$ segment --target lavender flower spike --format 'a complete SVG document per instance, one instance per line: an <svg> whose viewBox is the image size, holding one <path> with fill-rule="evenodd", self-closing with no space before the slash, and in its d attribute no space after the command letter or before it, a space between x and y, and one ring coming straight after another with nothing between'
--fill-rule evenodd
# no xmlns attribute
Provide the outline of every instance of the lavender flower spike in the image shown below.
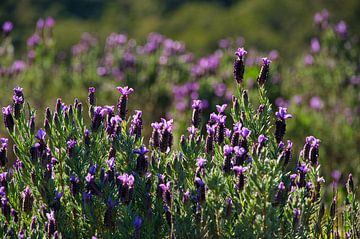
<svg viewBox="0 0 360 239"><path fill-rule="evenodd" d="M277 118L275 123L276 125L275 138L276 136L277 143L279 143L282 141L286 131L286 125L285 120L293 117L292 116L292 115L287 113L287 108L279 107L279 108L278 112L275 113L276 117Z"/></svg>
<svg viewBox="0 0 360 239"><path fill-rule="evenodd" d="M262 58L262 67L261 67L259 75L257 79L259 85L262 86L264 85L267 80L269 72L269 66L271 62L272 61L267 58L265 57L266 58Z"/></svg>
<svg viewBox="0 0 360 239"><path fill-rule="evenodd" d="M238 48L235 54L237 57L234 62L234 68L233 72L234 78L238 84L241 84L243 80L244 76L245 66L243 58L247 53L247 51L242 48Z"/></svg>
<svg viewBox="0 0 360 239"><path fill-rule="evenodd" d="M12 116L12 108L10 104L9 106L5 107L2 108L2 112L4 116L4 122L5 126L8 130L12 132L14 129L14 120Z"/></svg>
<svg viewBox="0 0 360 239"><path fill-rule="evenodd" d="M128 87L129 86L124 86L126 87L117 87L117 89L121 94L122 96L119 98L118 105L117 104L119 114L122 120L126 120L127 108L128 95L132 93L134 91L133 89Z"/></svg>
<svg viewBox="0 0 360 239"><path fill-rule="evenodd" d="M193 100L192 106L193 110L192 119L192 123L195 128L198 128L200 124L201 120L202 101L200 100Z"/></svg>

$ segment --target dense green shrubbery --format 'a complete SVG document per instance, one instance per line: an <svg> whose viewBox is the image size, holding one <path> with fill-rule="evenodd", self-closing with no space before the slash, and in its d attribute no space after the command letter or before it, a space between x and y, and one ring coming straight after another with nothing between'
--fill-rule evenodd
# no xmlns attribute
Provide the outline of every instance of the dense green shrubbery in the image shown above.
<svg viewBox="0 0 360 239"><path fill-rule="evenodd" d="M336 184L332 205L325 207L322 201L322 185L324 181L320 174L319 153L319 140L312 136L308 137L299 157L292 151L292 142L283 143L287 119L292 118L282 106L274 115L263 85L267 79L270 61L265 58L258 79L258 110L254 107L242 85L244 49L239 49L235 67L235 75L238 82L230 117L224 114L225 106L217 108L218 113L211 114L204 133L198 128L201 121L201 101L194 100L192 122L188 136L181 136L180 150L173 149L173 120L162 119L159 123L152 123L153 131L148 150L143 144L142 131L142 112L138 110L134 118L127 117L127 108L133 92L133 88L117 87L120 94L116 111L114 106L100 106L96 104L95 88L90 88L88 93L90 124L85 124L82 103L75 99L74 105L67 105L58 100L54 111L46 110L44 129L35 130L35 113L25 102L22 88L14 88L13 104L3 108L4 122L13 143L16 160L12 167L6 169L8 139L2 138L1 161L4 172L0 173L2 212L0 219L2 226L0 232L3 237L68 237L87 238L92 236L103 238L166 238L202 238L206 237L233 238L243 237L248 238L298 238L338 237L359 238L360 214L359 204L355 199L355 186L350 174L347 183L347 193L342 207L339 203ZM233 132L225 127L226 121L235 128Z"/></svg>

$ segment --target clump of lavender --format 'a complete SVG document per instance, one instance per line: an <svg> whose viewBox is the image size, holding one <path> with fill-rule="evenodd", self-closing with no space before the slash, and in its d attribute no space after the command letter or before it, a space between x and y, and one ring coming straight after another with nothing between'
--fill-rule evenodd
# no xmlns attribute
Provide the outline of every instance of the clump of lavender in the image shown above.
<svg viewBox="0 0 360 239"><path fill-rule="evenodd" d="M355 198L357 188L351 174L347 179L345 200L343 206L334 186L334 199L327 212L323 205L324 179L320 175L319 156L320 141L313 136L308 137L297 161L291 162L295 149L291 140L284 141L286 128L285 120L291 117L286 108L281 108L273 115L264 84L267 79L269 68L263 65L259 77L259 107L253 108L243 84L244 68L238 68L235 74L238 90L233 97L233 106L228 115L227 104L216 105L216 112L210 115L204 131L201 126L200 117L201 103L194 100L191 123L188 127L189 137L181 136L180 145L174 145L173 133L174 119L151 123L152 131L149 145L145 145L142 133L143 125L143 111L138 111L127 121L128 95L134 91L127 87L118 87L121 94L118 104L118 116L114 111L114 107L96 105L94 88L90 88L88 93L90 112L88 121L84 119L81 103L77 100L68 106L59 99L54 112L46 110L44 127L36 131L34 110L26 112L17 99L13 106L4 107L4 122L10 136L9 140L1 137L0 158L1 165L0 182L1 213L0 218L0 236L68 238L105 238L109 237L124 238L156 237L161 238L202 238L210 235L219 238L265 238L270 235L277 238L311 238L353 236L360 230L359 203ZM163 48L161 64L168 64L169 57L182 51L181 45L154 36L143 50L145 54ZM203 59L196 75L215 74L217 59ZM126 41L120 36L113 36L106 50L124 46ZM9 141L15 145L13 149L16 159L11 166L7 159ZM39 22L37 32L47 31L46 23ZM238 60L243 61L244 51L237 53ZM137 64L129 58L126 64ZM22 89L13 94L18 98ZM275 119L275 132L272 130Z"/></svg>

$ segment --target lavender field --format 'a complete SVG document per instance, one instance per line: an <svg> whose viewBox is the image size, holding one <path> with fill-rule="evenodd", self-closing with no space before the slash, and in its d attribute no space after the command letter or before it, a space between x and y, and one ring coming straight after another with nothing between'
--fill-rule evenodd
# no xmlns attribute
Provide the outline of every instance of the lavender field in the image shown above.
<svg viewBox="0 0 360 239"><path fill-rule="evenodd" d="M191 52L185 43L152 31L143 42L123 33L112 33L103 39L95 34L84 32L79 40L70 49L62 50L55 35L57 24L53 17L40 18L34 24L33 30L22 47L16 39L16 25L11 21L3 21L0 42L0 80L3 123L0 127L0 197L1 201L0 226L0 237L9 238L360 238L360 206L358 186L360 176L360 38L344 20L334 22L328 10L324 9L315 13L311 21L315 33L309 37L308 46L290 59L282 56L278 50L259 50L241 37L222 38L212 53L204 55Z"/></svg>

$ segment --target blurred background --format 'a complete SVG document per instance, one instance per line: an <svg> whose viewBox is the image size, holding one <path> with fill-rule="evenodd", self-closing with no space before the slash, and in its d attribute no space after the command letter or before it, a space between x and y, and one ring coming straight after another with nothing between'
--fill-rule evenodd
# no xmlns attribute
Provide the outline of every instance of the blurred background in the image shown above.
<svg viewBox="0 0 360 239"><path fill-rule="evenodd" d="M282 57L291 60L305 48L314 33L313 17L316 12L324 8L331 12L331 16L334 21L345 20L349 26L349 30L353 32L360 32L360 2L356 0L349 0L345 1L337 0L332 1L310 0L299 1L283 0L264 1L260 0L154 0L150 1L138 0L62 0L58 1L44 0L2 0L0 4L0 23L8 20L12 21L16 29L13 35L16 47L24 48L24 43L28 36L32 34L37 20L41 17L51 16L55 18L57 23L54 33L59 48L64 50L68 49L77 42L84 31L95 33L102 42L110 32L123 32L139 41L145 40L149 32L159 32L173 39L185 42L189 50L197 54L211 53L218 45L218 39L243 36L246 40L247 45L266 51L273 49L277 49Z"/></svg>
<svg viewBox="0 0 360 239"><path fill-rule="evenodd" d="M165 117L175 117L177 137L186 132L191 115L191 100L203 99L205 119L215 110L215 104L231 103L231 95L236 95L232 73L235 49L244 46L249 52L246 58L245 86L249 89L251 100L256 100L256 78L259 71L260 57L268 57L273 60L271 67L271 80L266 84L275 110L277 106L288 107L294 118L288 122L287 139L294 141L295 148L294 159L303 146L306 136L313 135L321 139L320 158L326 179L344 182L348 173L352 172L358 181L360 173L360 50L359 36L360 30L360 0L335 0L331 1L309 0L300 1L286 0L154 0L150 1L136 0L64 0L60 1L40 0L1 0L0 5L0 25L9 20L12 24L11 30L3 28L0 49L0 85L2 92L0 99L1 107L11 103L12 88L20 84L24 89L25 97L38 112L38 127L42 127L43 114L46 106L54 107L56 98L61 97L66 104L72 103L75 96L86 103L88 87L95 86L99 105L116 104L119 94L114 87L128 85L136 90L130 97L130 118L136 108L143 110L145 143L151 131L150 124ZM232 128L232 121L227 127Z"/></svg>

